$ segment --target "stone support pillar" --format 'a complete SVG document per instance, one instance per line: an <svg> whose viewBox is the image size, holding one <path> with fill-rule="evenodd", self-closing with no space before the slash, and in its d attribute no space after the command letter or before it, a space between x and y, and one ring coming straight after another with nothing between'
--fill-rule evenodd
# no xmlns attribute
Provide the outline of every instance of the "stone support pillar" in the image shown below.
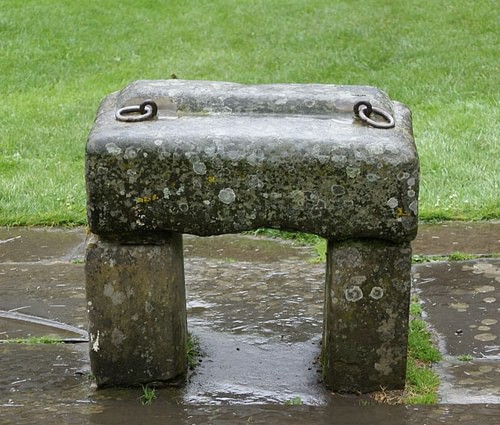
<svg viewBox="0 0 500 425"><path fill-rule="evenodd" d="M163 235L152 244L137 245L102 241L94 235L88 243L86 257L86 287L90 326L89 331L91 368L99 387L136 385L153 381L169 381L186 371L186 335L187 329L182 241L182 234L171 233Z"/></svg>
<svg viewBox="0 0 500 425"><path fill-rule="evenodd" d="M382 387L389 390L404 388L406 371L408 322L411 279L411 249L409 243L397 244L383 241L358 239L339 242L328 241L325 298L325 307L322 361L325 384L337 392L359 392L364 393L378 390Z"/></svg>

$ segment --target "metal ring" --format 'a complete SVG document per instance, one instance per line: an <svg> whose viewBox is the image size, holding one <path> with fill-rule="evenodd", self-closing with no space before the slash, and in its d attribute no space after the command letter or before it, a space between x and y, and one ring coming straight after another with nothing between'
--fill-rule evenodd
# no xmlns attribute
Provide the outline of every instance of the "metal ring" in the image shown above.
<svg viewBox="0 0 500 425"><path fill-rule="evenodd" d="M354 105L354 109L355 115L365 122L371 126L376 128L387 129L393 128L395 125L395 121L393 117L387 112L379 108L372 106L369 102L365 101L361 101ZM380 116L384 118L387 122L381 122L375 121L370 118L371 113L375 113Z"/></svg>
<svg viewBox="0 0 500 425"><path fill-rule="evenodd" d="M365 114L368 116L370 116L373 110L371 103L367 101L360 101L354 105L353 109L356 116L359 117L359 110L361 106L365 106Z"/></svg>
<svg viewBox="0 0 500 425"><path fill-rule="evenodd" d="M157 114L158 110L158 106L153 100L147 100L142 103L143 104L123 107L116 111L115 116L116 120L124 122L137 122L149 120L153 119Z"/></svg>

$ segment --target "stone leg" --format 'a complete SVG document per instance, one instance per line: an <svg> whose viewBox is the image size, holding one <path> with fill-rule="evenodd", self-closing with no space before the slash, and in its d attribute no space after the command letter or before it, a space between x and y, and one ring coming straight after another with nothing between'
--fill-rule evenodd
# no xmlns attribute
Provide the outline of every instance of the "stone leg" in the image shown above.
<svg viewBox="0 0 500 425"><path fill-rule="evenodd" d="M328 241L324 323L322 355L324 382L335 392L364 393L383 389L404 389L406 370L408 324L411 281L411 249L409 243L395 244L383 241L358 239L339 242Z"/></svg>
<svg viewBox="0 0 500 425"><path fill-rule="evenodd" d="M86 262L86 287L89 318L89 329L91 369L99 387L112 386L133 386L154 381L169 381L186 371L186 334L187 330L182 238L182 234L165 234L155 244L137 245L106 242L93 236L87 245Z"/></svg>

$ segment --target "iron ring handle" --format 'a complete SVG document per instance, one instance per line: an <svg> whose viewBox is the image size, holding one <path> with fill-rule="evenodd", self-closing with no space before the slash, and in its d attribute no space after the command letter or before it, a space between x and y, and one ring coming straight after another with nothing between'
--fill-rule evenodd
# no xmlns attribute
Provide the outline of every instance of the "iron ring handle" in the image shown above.
<svg viewBox="0 0 500 425"><path fill-rule="evenodd" d="M147 100L139 105L135 105L123 107L117 110L115 114L116 120L123 122L137 122L149 120L153 119L157 116L158 110L158 106L153 100Z"/></svg>
<svg viewBox="0 0 500 425"><path fill-rule="evenodd" d="M370 102L366 101L362 101L355 104L353 108L355 115L365 122L371 126L376 128L387 129L393 128L395 125L395 121L393 117L387 112L377 107L372 106ZM374 113L384 118L386 122L373 121L370 117L372 113Z"/></svg>

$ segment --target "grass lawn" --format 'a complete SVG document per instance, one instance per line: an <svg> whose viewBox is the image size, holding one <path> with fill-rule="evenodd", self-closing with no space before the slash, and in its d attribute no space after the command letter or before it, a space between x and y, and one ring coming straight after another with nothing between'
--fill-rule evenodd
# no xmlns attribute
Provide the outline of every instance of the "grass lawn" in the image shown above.
<svg viewBox="0 0 500 425"><path fill-rule="evenodd" d="M500 217L499 174L500 168L498 90L500 86L498 21L499 16L497 0L464 1L322 0L255 0L166 1L160 0L85 1L63 0L2 0L0 10L0 212L0 225L85 223L85 196L83 172L84 145L100 100L108 93L118 90L133 80L167 78L173 73L184 79L225 80L246 83L292 82L375 85L388 92L391 98L405 102L413 110L415 135L421 160L421 218L426 219L484 219Z"/></svg>

